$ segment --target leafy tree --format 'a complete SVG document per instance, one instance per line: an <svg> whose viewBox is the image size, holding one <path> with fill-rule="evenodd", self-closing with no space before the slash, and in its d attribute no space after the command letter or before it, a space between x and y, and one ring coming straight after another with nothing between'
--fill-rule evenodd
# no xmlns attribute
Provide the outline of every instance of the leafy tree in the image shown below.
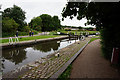
<svg viewBox="0 0 120 80"><path fill-rule="evenodd" d="M43 20L39 17L34 17L31 21L29 25L30 25L32 29L39 31L41 31L42 21Z"/></svg>
<svg viewBox="0 0 120 80"><path fill-rule="evenodd" d="M101 32L102 43L101 41L103 50L104 54L105 52L106 57L111 58L112 48L115 47L120 47L120 36L119 38L120 34L119 27L120 26L119 22L120 16L120 2L92 2L89 3L85 2L68 2L68 4L64 7L62 15L63 16L63 20L68 16L69 16L71 20L74 16L77 16L77 19L80 20L83 18L86 18L88 20L87 24L96 25L99 29L103 30Z"/></svg>
<svg viewBox="0 0 120 80"><path fill-rule="evenodd" d="M48 31L57 30L61 28L60 20L59 20L58 16L55 16L51 17L51 16L47 14L43 14L37 17L34 17L29 24L29 27L30 25L32 29L39 31Z"/></svg>
<svg viewBox="0 0 120 80"><path fill-rule="evenodd" d="M54 27L53 30L56 30L61 28L60 20L59 20L58 16L53 16L52 19Z"/></svg>
<svg viewBox="0 0 120 80"><path fill-rule="evenodd" d="M8 17L7 17L3 19L2 22L2 31L8 33L12 32L12 33L16 32L17 29L19 25L12 19L11 19Z"/></svg>
<svg viewBox="0 0 120 80"><path fill-rule="evenodd" d="M29 32L30 31L30 27L28 26L24 26L22 29L23 32Z"/></svg>
<svg viewBox="0 0 120 80"><path fill-rule="evenodd" d="M24 25L25 27L25 21L24 21L26 17L25 16L25 12L19 7L15 5L11 8L8 8L6 9L2 12L3 18L8 17L12 19L17 23L19 24L19 25L18 29L21 30Z"/></svg>
<svg viewBox="0 0 120 80"><path fill-rule="evenodd" d="M79 28L78 26L79 30L83 29L83 27L79 26Z"/></svg>
<svg viewBox="0 0 120 80"><path fill-rule="evenodd" d="M51 31L53 26L52 21L52 17L50 15L46 14L44 14L40 15L40 16L42 20L42 31Z"/></svg>
<svg viewBox="0 0 120 80"><path fill-rule="evenodd" d="M71 20L74 16L77 16L77 20L78 18L79 20L83 18L87 18L88 22L87 24L90 24L95 25L100 27L102 26L111 27L106 24L112 25L110 24L115 24L116 26L116 22L120 22L117 20L116 19L119 19L120 15L119 16L120 11L119 13L120 2L118 3L100 3L96 2L92 3L94 2L89 3L83 2L68 2L67 6L64 8L62 16L65 17L70 16ZM115 18L115 21L112 20L114 20Z"/></svg>
<svg viewBox="0 0 120 80"><path fill-rule="evenodd" d="M88 27L84 29L91 31L95 28L91 27Z"/></svg>

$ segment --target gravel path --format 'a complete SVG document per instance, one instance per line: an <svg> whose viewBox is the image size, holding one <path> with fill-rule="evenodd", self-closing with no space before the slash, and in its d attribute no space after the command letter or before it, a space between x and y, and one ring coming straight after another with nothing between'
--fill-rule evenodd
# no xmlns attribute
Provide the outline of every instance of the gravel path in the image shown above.
<svg viewBox="0 0 120 80"><path fill-rule="evenodd" d="M117 69L113 69L115 68L111 67L110 62L106 60L103 58L100 46L100 40L96 40L94 41L89 44L88 45L83 51L77 58L73 63L72 65L72 69L71 73L70 78L120 78L120 74L119 76Z"/></svg>

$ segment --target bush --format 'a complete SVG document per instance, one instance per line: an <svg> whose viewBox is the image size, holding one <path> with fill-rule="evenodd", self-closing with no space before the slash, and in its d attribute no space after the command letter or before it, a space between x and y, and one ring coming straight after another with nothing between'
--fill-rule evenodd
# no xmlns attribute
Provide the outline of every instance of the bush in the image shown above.
<svg viewBox="0 0 120 80"><path fill-rule="evenodd" d="M29 32L30 31L30 27L29 26L25 26L22 28L22 32Z"/></svg>
<svg viewBox="0 0 120 80"><path fill-rule="evenodd" d="M58 33L55 31L53 31L48 34L50 35L56 35Z"/></svg>
<svg viewBox="0 0 120 80"><path fill-rule="evenodd" d="M117 47L120 48L120 37L119 36L120 35L120 32L119 29L116 28L115 27L113 27L112 28L110 27L110 28L105 28L100 31L101 32L101 44L102 44L102 51L103 51L103 54L105 58L109 59L109 60L111 60L112 52L113 51L113 48ZM120 63L119 64L120 65ZM120 55L119 56L120 56ZM119 59L120 60L120 59ZM120 61L119 62L120 62Z"/></svg>
<svg viewBox="0 0 120 80"><path fill-rule="evenodd" d="M101 32L101 38L102 42L101 40L103 54L105 58L110 59L111 59L112 51L113 45L110 38L110 34L111 34L108 30L104 29L102 29ZM111 38L112 38L112 37L111 36Z"/></svg>
<svg viewBox="0 0 120 80"><path fill-rule="evenodd" d="M2 32L7 33L15 33L15 32L17 29L19 25L12 19L8 18L10 17L5 17L4 19L3 17L2 24ZM4 33L3 35L5 35ZM6 35L7 35L7 34L6 33Z"/></svg>
<svg viewBox="0 0 120 80"><path fill-rule="evenodd" d="M68 34L73 35L74 35L74 32L71 32Z"/></svg>
<svg viewBox="0 0 120 80"><path fill-rule="evenodd" d="M33 34L38 34L39 32L35 30L31 30L35 33Z"/></svg>
<svg viewBox="0 0 120 80"><path fill-rule="evenodd" d="M15 36L15 33L8 33L2 32L2 37L10 37Z"/></svg>
<svg viewBox="0 0 120 80"><path fill-rule="evenodd" d="M2 33L2 37L13 37L17 34L15 32L13 33ZM18 31L18 36L22 36L29 35L29 31L27 32L22 32ZM34 34L38 34L38 32L34 30L33 29Z"/></svg>
<svg viewBox="0 0 120 80"><path fill-rule="evenodd" d="M71 31L71 29L65 29L65 31Z"/></svg>
<svg viewBox="0 0 120 80"><path fill-rule="evenodd" d="M27 32L18 32L18 36L22 36L30 34Z"/></svg>

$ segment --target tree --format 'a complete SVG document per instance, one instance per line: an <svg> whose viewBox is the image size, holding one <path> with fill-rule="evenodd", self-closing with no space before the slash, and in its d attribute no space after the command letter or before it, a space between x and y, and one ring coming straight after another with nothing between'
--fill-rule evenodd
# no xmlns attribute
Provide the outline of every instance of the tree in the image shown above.
<svg viewBox="0 0 120 80"><path fill-rule="evenodd" d="M34 17L29 24L30 25L32 29L39 31L41 31L42 21L43 20L39 17Z"/></svg>
<svg viewBox="0 0 120 80"><path fill-rule="evenodd" d="M79 26L79 28L78 26L79 30L83 29L83 27Z"/></svg>
<svg viewBox="0 0 120 80"><path fill-rule="evenodd" d="M50 15L46 14L44 14L40 15L40 16L42 20L42 31L51 31L53 26L52 21L52 17Z"/></svg>
<svg viewBox="0 0 120 80"><path fill-rule="evenodd" d="M2 22L2 32L11 33L12 31L12 33L16 32L17 29L19 25L12 19L11 19L8 17L7 17L3 19Z"/></svg>
<svg viewBox="0 0 120 80"><path fill-rule="evenodd" d="M103 51L105 53L106 57L111 58L112 50L115 47L120 47L120 36L119 38L120 34L119 27L120 26L119 21L120 17L119 13L120 15L120 2L99 2L101 3L97 2L89 2L91 3L83 2L68 2L68 4L64 7L62 15L63 16L63 20L68 16L69 16L71 20L74 16L77 16L77 19L80 20L83 18L86 18L88 20L87 24L95 25L101 29L102 43L101 41L102 45Z"/></svg>
<svg viewBox="0 0 120 80"><path fill-rule="evenodd" d="M51 16L47 14L43 14L37 17L34 17L29 24L30 27L31 25L31 28L39 31L41 30L42 31L48 31L57 30L61 28L60 20L59 20L58 16L55 16L51 17Z"/></svg>
<svg viewBox="0 0 120 80"><path fill-rule="evenodd" d="M56 30L61 28L61 24L59 19L58 16L53 16L52 19L54 27L53 30Z"/></svg>
<svg viewBox="0 0 120 80"><path fill-rule="evenodd" d="M25 16L25 12L19 7L15 5L11 8L8 8L6 9L2 12L3 18L8 17L12 19L17 23L19 24L19 25L18 29L21 30L24 25L25 27L25 21L24 21L26 17Z"/></svg>
<svg viewBox="0 0 120 80"><path fill-rule="evenodd" d="M87 24L89 24L96 25L100 27L104 25L105 26L107 27L109 23L116 25L116 22L120 22L117 20L116 19L119 19L120 15L118 14L120 13L119 10L120 4L119 6L120 1L119 3L101 3L95 2L97 3L90 2L92 3L80 2L68 2L68 3L66 7L66 8L63 9L63 13L62 16L65 17L70 16L71 20L74 16L77 16L77 20L78 18L79 20L83 18L87 18L88 22ZM115 21L112 20L114 20L115 18Z"/></svg>
<svg viewBox="0 0 120 80"><path fill-rule="evenodd" d="M84 29L91 31L93 31L94 28L92 27L87 27Z"/></svg>

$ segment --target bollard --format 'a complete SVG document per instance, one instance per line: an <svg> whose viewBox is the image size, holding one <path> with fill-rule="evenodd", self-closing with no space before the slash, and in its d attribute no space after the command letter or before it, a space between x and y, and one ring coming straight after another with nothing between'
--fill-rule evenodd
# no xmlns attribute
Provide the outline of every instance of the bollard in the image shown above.
<svg viewBox="0 0 120 80"><path fill-rule="evenodd" d="M118 64L120 52L120 48L113 48L112 56L111 59L111 63L114 64Z"/></svg>
<svg viewBox="0 0 120 80"><path fill-rule="evenodd" d="M35 43L37 43L37 40L35 38Z"/></svg>

